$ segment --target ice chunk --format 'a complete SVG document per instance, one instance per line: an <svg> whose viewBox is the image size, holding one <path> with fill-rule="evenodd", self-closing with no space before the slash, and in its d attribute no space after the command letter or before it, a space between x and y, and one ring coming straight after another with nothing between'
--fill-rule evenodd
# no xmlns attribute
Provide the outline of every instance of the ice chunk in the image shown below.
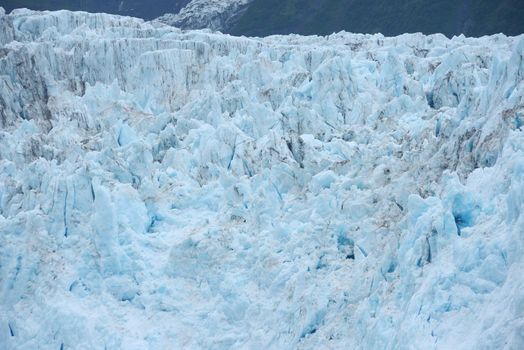
<svg viewBox="0 0 524 350"><path fill-rule="evenodd" d="M276 36L265 38L237 38L207 31L187 31L131 18L81 12L16 10L10 15L0 12L0 349L24 347L135 349L154 348L228 349L253 348L300 349L345 348L383 349L390 348L524 348L521 319L523 311L524 143L522 135L523 37L497 36L474 38L411 34L395 37L341 33L324 37Z"/></svg>

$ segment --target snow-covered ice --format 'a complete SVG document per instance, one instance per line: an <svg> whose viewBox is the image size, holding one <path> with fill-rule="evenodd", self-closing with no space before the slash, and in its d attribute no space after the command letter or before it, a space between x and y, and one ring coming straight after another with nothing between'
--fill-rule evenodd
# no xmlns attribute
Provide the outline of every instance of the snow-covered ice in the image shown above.
<svg viewBox="0 0 524 350"><path fill-rule="evenodd" d="M254 0L192 0L177 13L167 13L157 19L161 22L181 28L186 29L201 29L208 28L214 30L226 31L237 21L239 17L247 8L247 6Z"/></svg>
<svg viewBox="0 0 524 350"><path fill-rule="evenodd" d="M156 22L99 14L18 10L0 17L0 349L523 349L524 341L524 37L497 35L478 39L415 34L393 37L340 33L325 37L276 36L263 39L240 38L209 32L185 32Z"/></svg>

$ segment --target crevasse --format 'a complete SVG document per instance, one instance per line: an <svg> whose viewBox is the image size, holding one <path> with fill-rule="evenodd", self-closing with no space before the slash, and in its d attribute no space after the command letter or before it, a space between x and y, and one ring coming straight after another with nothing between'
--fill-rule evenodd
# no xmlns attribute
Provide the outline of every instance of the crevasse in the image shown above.
<svg viewBox="0 0 524 350"><path fill-rule="evenodd" d="M276 36L260 39L240 38L208 32L182 31L156 22L99 14L18 10L6 16L0 9L0 349L176 349L519 349L524 347L524 143L524 38L500 35L479 38L409 35L394 37L340 33L326 37Z"/></svg>

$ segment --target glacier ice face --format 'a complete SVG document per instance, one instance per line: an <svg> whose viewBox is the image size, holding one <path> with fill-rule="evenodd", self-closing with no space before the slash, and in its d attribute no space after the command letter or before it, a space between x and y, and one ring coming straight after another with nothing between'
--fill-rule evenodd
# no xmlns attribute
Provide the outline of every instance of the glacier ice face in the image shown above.
<svg viewBox="0 0 524 350"><path fill-rule="evenodd" d="M524 83L524 38L499 35L477 39L414 34L391 38L341 33L325 37L277 36L253 40L197 31L188 32L131 18L97 14L18 10L0 19L0 349L21 349L42 347L89 349L231 348L480 349L516 349L524 347L524 215Z"/></svg>

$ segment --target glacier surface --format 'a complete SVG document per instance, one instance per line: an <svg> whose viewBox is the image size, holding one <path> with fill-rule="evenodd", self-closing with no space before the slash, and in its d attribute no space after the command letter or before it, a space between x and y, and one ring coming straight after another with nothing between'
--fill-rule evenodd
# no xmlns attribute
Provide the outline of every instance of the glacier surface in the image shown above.
<svg viewBox="0 0 524 350"><path fill-rule="evenodd" d="M479 38L409 35L394 37L340 33L325 37L275 36L262 39L238 38L202 30L186 32L155 22L101 14L16 10L7 16L0 7L0 349L524 349L524 37L494 36Z"/></svg>

